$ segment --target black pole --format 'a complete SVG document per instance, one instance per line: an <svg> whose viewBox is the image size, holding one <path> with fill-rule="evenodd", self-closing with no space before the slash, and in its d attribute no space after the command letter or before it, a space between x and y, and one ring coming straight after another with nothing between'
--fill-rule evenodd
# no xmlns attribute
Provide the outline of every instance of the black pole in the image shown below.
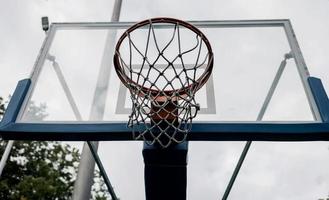
<svg viewBox="0 0 329 200"><path fill-rule="evenodd" d="M238 174L240 170L246 156L250 147L252 142L251 141L247 141L243 150L241 154L238 162L235 168L228 185L222 198L222 200L227 200L228 197L235 181Z"/></svg>
<svg viewBox="0 0 329 200"><path fill-rule="evenodd" d="M106 172L98 155L93 145L90 141L87 141L87 143L93 156L96 163L100 171L101 175L102 176L107 187L111 196L112 200L118 200L118 199L115 193L108 177Z"/></svg>
<svg viewBox="0 0 329 200"><path fill-rule="evenodd" d="M186 200L187 172L187 162L188 142L184 142L179 144L173 145L167 148L163 148L158 145L149 145L144 142L143 154L145 166L144 174L145 184L145 188L146 200Z"/></svg>

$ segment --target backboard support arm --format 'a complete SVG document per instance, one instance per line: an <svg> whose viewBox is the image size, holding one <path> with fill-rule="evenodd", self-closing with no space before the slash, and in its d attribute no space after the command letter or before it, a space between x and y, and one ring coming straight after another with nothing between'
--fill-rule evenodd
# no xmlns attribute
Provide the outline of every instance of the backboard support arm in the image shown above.
<svg viewBox="0 0 329 200"><path fill-rule="evenodd" d="M93 142L87 141L87 143L89 147L95 161L100 171L101 175L103 178L106 185L111 196L112 200L119 200L115 193L110 181L105 170L100 158L99 157L95 148L92 143Z"/></svg>
<svg viewBox="0 0 329 200"><path fill-rule="evenodd" d="M60 83L69 102L75 116L78 121L82 121L82 117L80 112L75 101L71 91L70 90L68 85L60 66L56 60L55 56L48 54L47 59L52 62L52 65L60 82ZM101 176L102 176L104 181L113 200L118 200L118 199L114 191L110 181L99 157L96 149L91 141L87 141L90 151L100 171Z"/></svg>
<svg viewBox="0 0 329 200"><path fill-rule="evenodd" d="M288 58L289 59L293 57L292 53L291 52L284 55L284 59L282 60L269 90L266 96L259 113L257 117L256 121L262 121L262 120L270 102L281 77L286 66ZM232 188L241 168L244 161L248 153L250 147L252 143L252 141L247 141L244 147L240 156L237 164L235 168L228 184L223 195L222 200L226 200L228 197Z"/></svg>

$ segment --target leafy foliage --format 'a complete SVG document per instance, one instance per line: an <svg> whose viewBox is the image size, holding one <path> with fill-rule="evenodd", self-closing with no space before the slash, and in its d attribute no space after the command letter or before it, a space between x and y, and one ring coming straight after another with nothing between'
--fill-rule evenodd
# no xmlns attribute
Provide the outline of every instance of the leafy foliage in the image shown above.
<svg viewBox="0 0 329 200"><path fill-rule="evenodd" d="M0 120L1 120L5 110L5 103L2 97L0 97Z"/></svg>
<svg viewBox="0 0 329 200"><path fill-rule="evenodd" d="M31 101L28 106L27 109L28 109L26 113L25 114L24 119L27 121L33 122L34 121L41 121L48 116L48 115L46 111L47 105L45 103L41 103L38 105L36 105L36 103L32 101Z"/></svg>
<svg viewBox="0 0 329 200"><path fill-rule="evenodd" d="M70 199L72 194L75 177L79 159L79 153L77 149L72 148L68 145L63 145L57 142L43 142L31 141L27 142L23 141L15 141L14 145L12 149L10 158L7 163L2 175L0 183L0 199L56 199L61 200ZM1 147L5 147L5 141L0 142Z"/></svg>
<svg viewBox="0 0 329 200"><path fill-rule="evenodd" d="M70 145L57 142L37 141L15 141L8 160L0 179L0 199L13 200L41 200L45 199L54 200L64 200L71 199L73 191L74 183L77 173L78 165L80 158L79 150L70 146ZM94 184L92 188L92 199L97 200L102 200L111 199L103 180L97 170L95 172ZM46 110L47 106L43 104L36 105L35 103L30 103L26 117L30 119L41 120L47 116ZM0 96L0 120L4 113L5 109L5 101ZM4 152L7 142L5 141L0 141L0 156Z"/></svg>
<svg viewBox="0 0 329 200"><path fill-rule="evenodd" d="M91 193L92 199L97 200L106 200L111 199L111 197L108 191L107 187L104 182L101 176L99 171L97 170L95 170L94 180L94 184L93 184Z"/></svg>

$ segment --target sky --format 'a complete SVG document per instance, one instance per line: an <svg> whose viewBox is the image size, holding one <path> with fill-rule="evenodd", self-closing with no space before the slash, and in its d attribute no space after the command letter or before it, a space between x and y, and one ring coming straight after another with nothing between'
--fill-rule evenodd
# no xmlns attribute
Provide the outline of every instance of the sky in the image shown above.
<svg viewBox="0 0 329 200"><path fill-rule="evenodd" d="M152 17L163 16L175 17L185 20L225 20L248 19L290 19L295 31L307 65L312 76L321 78L325 88L329 92L329 71L328 67L329 59L328 55L329 49L329 0L323 0L310 1L304 0L257 0L207 1L183 0L179 1L169 0L165 1L153 0L138 1L130 0L123 0L120 21L137 21ZM231 194L230 199L283 199L317 199L329 196L329 146L328 142L296 143L269 143L255 142L252 146ZM2 77L0 81L0 96L6 97L14 91L17 81L28 77L32 69L45 35L40 26L40 17L49 16L51 22L85 22L108 21L112 14L113 1L97 0L92 1L82 0L35 0L31 1L9 0L0 0L0 66ZM222 195L243 146L244 142L195 142L190 144L188 174L188 195L190 200L205 199L217 199ZM134 142L101 142L99 153L107 170L118 196L124 199L144 199L143 182L143 163L141 153L141 144ZM72 144L81 149L81 142L76 142Z"/></svg>

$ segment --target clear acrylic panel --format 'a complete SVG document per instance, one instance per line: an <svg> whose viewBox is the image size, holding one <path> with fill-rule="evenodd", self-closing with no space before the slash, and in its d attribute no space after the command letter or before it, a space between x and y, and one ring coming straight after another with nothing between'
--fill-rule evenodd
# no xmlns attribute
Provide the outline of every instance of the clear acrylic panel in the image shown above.
<svg viewBox="0 0 329 200"><path fill-rule="evenodd" d="M294 59L286 59L285 68L274 91L273 96L266 107L264 115L259 114L280 66L291 50L283 27L236 27L232 28L201 25L200 29L210 41L214 54L214 66L212 74L206 85L197 92L196 99L202 108L194 121L215 123L231 121L249 122L262 121L272 122L297 121L314 121L303 83ZM42 63L41 71L37 79L30 97L21 117L18 121L25 122L41 121L30 117L29 112L33 112L33 105L43 104L46 116L43 121L48 122L83 121L126 122L131 111L131 103L129 90L119 81L112 62L116 42L128 26L100 27L95 26L85 27L78 26L61 28L60 24L54 31L54 35L49 48L47 57ZM172 26L162 27L157 26L155 30L157 37L166 41L173 34ZM145 48L148 29L143 29L136 34L131 37L141 49ZM184 38L189 38L188 34L184 34L186 30L181 27L182 37L181 42L182 48L188 49L194 41ZM191 65L195 64L195 56L191 55L185 58L184 62ZM136 58L133 63L137 68L141 66L141 59ZM175 46L167 51L173 55L178 54ZM155 47L150 47L149 51L156 52ZM135 51L134 57L138 57L137 53ZM166 44L159 42L159 46ZM177 64L178 68L183 66ZM150 57L154 56L149 52Z"/></svg>

